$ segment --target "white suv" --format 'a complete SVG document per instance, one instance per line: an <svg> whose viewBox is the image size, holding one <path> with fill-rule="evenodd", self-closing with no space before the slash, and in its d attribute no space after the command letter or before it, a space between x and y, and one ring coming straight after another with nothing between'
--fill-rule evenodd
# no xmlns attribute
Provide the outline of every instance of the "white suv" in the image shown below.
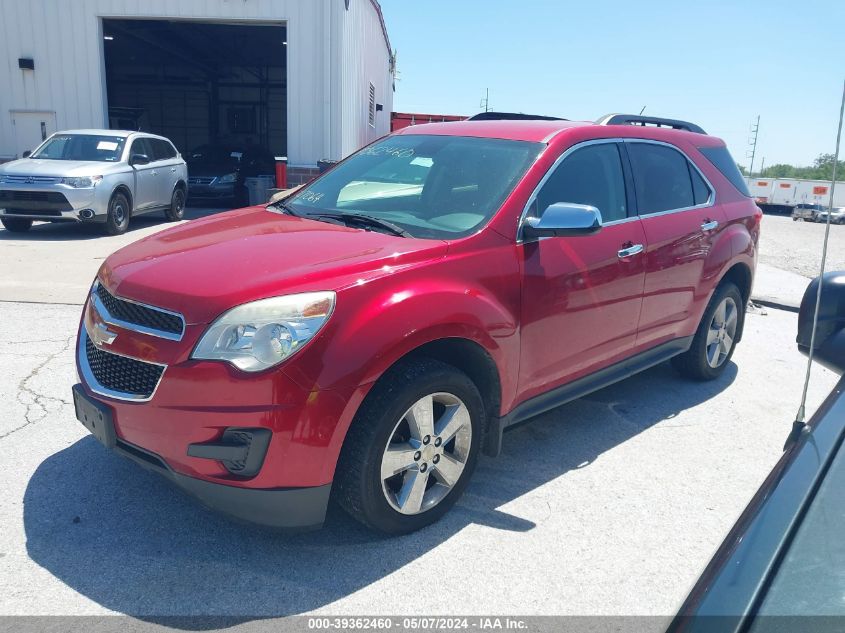
<svg viewBox="0 0 845 633"><path fill-rule="evenodd" d="M145 133L107 130L76 130L56 133L43 142L35 151L21 159L0 166L0 221L7 230L17 232L29 231L34 221L60 222L65 221L99 223L105 232L112 235L126 232L130 216L162 210L168 220L175 221L183 218L187 187L187 165L169 139Z"/></svg>

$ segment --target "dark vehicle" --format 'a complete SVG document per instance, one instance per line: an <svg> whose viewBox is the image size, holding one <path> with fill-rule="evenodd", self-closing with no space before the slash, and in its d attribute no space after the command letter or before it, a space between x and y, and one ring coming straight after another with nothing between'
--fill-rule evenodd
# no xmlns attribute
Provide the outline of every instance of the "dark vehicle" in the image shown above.
<svg viewBox="0 0 845 633"><path fill-rule="evenodd" d="M668 629L671 633L791 631L843 631L845 620L845 496L845 378L840 381L809 422L788 443L785 452L723 542ZM815 344L814 360L841 375L845 369L845 272L831 272L824 279ZM797 343L800 351L808 355L819 279L807 288L800 308Z"/></svg>
<svg viewBox="0 0 845 633"><path fill-rule="evenodd" d="M245 182L246 178L262 175L271 175L275 173L275 161L273 153L263 147L254 145L242 146L223 144L211 144L198 147L188 155L187 160L189 172L189 199L220 200L239 205L248 204L248 198Z"/></svg>

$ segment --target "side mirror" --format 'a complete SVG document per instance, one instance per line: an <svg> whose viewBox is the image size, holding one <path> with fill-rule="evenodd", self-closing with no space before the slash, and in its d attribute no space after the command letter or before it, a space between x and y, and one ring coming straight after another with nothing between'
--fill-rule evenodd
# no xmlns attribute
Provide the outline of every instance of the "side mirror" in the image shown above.
<svg viewBox="0 0 845 633"><path fill-rule="evenodd" d="M845 271L825 273L823 281L821 299L819 306L818 322L814 344L814 359L824 366L839 374L845 373ZM810 283L802 299L799 312L797 342L799 351L805 355L809 353L811 343L813 322L819 283L818 277Z"/></svg>
<svg viewBox="0 0 845 633"><path fill-rule="evenodd" d="M150 160L148 156L144 154L133 154L130 158L129 164L132 166L141 166L149 164Z"/></svg>
<svg viewBox="0 0 845 633"><path fill-rule="evenodd" d="M530 217L525 220L522 227L524 239L536 239L542 237L580 236L595 234L602 228L601 212L595 206L570 203L554 203L546 208L538 219Z"/></svg>
<svg viewBox="0 0 845 633"><path fill-rule="evenodd" d="M29 158L32 154L32 151L28 150L22 153L22 158L27 159L25 158Z"/></svg>

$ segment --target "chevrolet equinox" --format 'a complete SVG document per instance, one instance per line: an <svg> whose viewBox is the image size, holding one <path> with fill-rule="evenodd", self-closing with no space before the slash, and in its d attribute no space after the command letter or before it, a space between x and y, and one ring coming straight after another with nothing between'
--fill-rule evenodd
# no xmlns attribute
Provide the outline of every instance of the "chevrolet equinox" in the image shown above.
<svg viewBox="0 0 845 633"><path fill-rule="evenodd" d="M715 379L726 369L741 335L755 267L761 215L724 143L690 122L613 114L595 123L550 120L489 120L417 125L372 143L277 203L228 212L165 230L117 251L104 262L90 291L79 328L76 363L81 382L73 388L77 417L106 446L165 476L210 507L248 521L285 529L322 526L330 496L360 522L389 534L407 533L436 521L461 497L481 454L497 455L504 429L669 359L682 374L697 380Z"/></svg>

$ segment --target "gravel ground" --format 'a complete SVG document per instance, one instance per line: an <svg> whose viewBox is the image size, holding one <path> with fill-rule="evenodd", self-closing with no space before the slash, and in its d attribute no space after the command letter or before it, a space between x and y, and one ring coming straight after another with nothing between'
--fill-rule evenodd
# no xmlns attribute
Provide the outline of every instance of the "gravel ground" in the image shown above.
<svg viewBox="0 0 845 633"><path fill-rule="evenodd" d="M760 244L760 261L767 264L811 278L818 276L819 267L825 229L825 225L800 221L793 221L789 216L765 215L763 220ZM830 231L827 270L845 270L845 225L832 225Z"/></svg>

